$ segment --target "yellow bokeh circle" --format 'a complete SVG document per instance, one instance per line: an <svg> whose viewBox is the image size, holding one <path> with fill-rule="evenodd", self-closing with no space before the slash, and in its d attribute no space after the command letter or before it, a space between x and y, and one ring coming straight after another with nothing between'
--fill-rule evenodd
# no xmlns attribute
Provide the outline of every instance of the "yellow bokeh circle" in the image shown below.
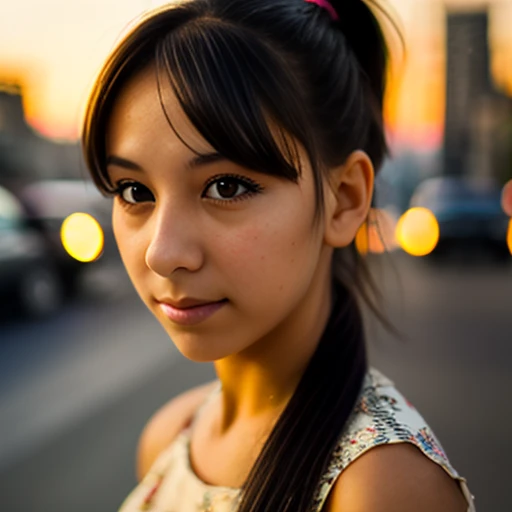
<svg viewBox="0 0 512 512"><path fill-rule="evenodd" d="M66 218L61 227L61 240L64 247L70 256L81 262L91 262L97 259L101 255L104 245L104 234L102 229L98 222L91 215L84 213L74 213Z"/></svg>
<svg viewBox="0 0 512 512"><path fill-rule="evenodd" d="M403 214L397 225L396 232L396 240L400 247L406 252L414 256L425 256L431 253L435 248L439 242L440 232L439 225L435 216L431 211L425 208L412 208Z"/></svg>

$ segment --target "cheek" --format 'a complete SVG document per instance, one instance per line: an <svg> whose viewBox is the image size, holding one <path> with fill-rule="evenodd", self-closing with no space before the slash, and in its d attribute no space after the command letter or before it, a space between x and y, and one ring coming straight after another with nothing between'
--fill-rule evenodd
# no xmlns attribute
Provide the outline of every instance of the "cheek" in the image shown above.
<svg viewBox="0 0 512 512"><path fill-rule="evenodd" d="M116 202L114 201L112 216L112 227L115 240L120 254L124 263L125 258L128 254L127 248L128 244L128 237L127 228L124 222L123 222L121 213L118 206L116 206Z"/></svg>
<svg viewBox="0 0 512 512"><path fill-rule="evenodd" d="M250 289L254 291L262 289L277 292L290 287L303 276L306 277L316 266L319 250L319 241L310 220L305 218L303 212L302 215L289 215L274 219L257 221L244 229L223 241L226 277L231 280L235 277L238 284L246 289Z"/></svg>
<svg viewBox="0 0 512 512"><path fill-rule="evenodd" d="M130 277L135 284L136 277L143 270L144 256L144 247L142 242L137 235L138 231L134 229L126 219L126 217L120 206L116 206L114 202L112 218L112 225L114 237L123 263Z"/></svg>

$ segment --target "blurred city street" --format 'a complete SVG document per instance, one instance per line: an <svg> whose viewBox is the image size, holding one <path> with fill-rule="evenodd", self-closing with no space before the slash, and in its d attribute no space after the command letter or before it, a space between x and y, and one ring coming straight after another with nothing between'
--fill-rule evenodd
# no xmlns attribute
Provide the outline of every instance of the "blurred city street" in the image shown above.
<svg viewBox="0 0 512 512"><path fill-rule="evenodd" d="M148 417L162 404L181 391L214 376L211 366L185 361L135 295L121 268L95 269L85 278L81 297L49 320L30 323L23 320L1 320L0 329L0 484L1 508L7 512L87 512L113 512L135 483L134 460L137 437ZM511 340L512 266L497 266L488 262L452 263L438 266L401 255L381 257L378 266L379 281L389 305L386 312L402 331L404 340L398 340L372 324L368 333L371 362L389 376L428 419L460 473L467 477L479 511L496 512L512 509L512 498L506 488L512 442L507 430L512 418L510 401L512 345Z"/></svg>

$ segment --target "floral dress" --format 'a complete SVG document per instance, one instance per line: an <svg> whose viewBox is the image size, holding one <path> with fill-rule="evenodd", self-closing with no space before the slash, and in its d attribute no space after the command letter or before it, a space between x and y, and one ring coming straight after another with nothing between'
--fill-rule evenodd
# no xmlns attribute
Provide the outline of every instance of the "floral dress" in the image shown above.
<svg viewBox="0 0 512 512"><path fill-rule="evenodd" d="M424 455L444 469L459 485L467 501L468 512L475 512L474 501L465 481L451 465L441 445L425 421L413 406L397 391L392 382L372 367L366 376L361 394L351 417L332 454L330 465L320 480L311 512L320 512L325 505L330 492L339 476L346 467L370 449L382 445L398 443L410 443L420 449ZM147 510L153 512L235 512L241 491L232 488L207 485L198 478L190 466L190 430L182 432L176 439L158 458L146 476L124 502L119 512L134 512Z"/></svg>

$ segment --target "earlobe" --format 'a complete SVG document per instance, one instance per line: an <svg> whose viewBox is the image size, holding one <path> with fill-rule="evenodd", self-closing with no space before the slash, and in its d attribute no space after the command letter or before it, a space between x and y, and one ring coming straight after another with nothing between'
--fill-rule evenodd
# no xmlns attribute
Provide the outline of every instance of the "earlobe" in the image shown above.
<svg viewBox="0 0 512 512"><path fill-rule="evenodd" d="M326 186L325 197L325 232L324 239L326 244L335 248L346 247L353 241L359 228L366 219L371 206L374 183L374 167L369 157L365 152L357 150L350 155L342 166L331 170L329 182Z"/></svg>

